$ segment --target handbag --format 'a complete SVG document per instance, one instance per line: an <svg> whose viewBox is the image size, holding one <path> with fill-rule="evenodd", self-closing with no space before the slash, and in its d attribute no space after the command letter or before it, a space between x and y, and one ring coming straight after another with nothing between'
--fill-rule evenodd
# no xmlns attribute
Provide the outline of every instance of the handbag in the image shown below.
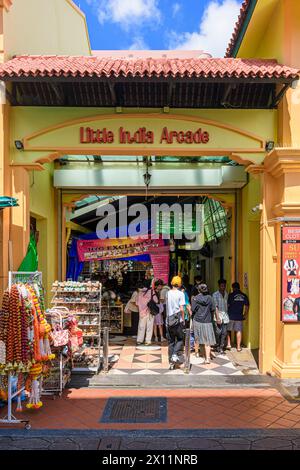
<svg viewBox="0 0 300 470"><path fill-rule="evenodd" d="M153 300L153 292L151 289L151 298L149 302L148 301L147 306L149 309L151 314L154 316L158 315L160 313L160 309L158 304Z"/></svg>
<svg viewBox="0 0 300 470"><path fill-rule="evenodd" d="M69 331L67 330L62 329L59 325L56 325L54 330L52 331L52 335L53 343L54 347L61 347L67 345L69 341Z"/></svg>
<svg viewBox="0 0 300 470"><path fill-rule="evenodd" d="M180 322L180 312L178 312L169 316L167 316L167 320L166 323L169 328L175 327L179 326Z"/></svg>

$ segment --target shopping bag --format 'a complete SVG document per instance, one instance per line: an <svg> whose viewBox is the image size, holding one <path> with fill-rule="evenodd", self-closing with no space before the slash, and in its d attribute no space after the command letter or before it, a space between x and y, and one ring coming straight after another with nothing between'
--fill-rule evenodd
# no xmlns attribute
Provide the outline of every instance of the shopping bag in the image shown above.
<svg viewBox="0 0 300 470"><path fill-rule="evenodd" d="M67 330L62 329L59 325L56 325L54 328L53 332L52 330L52 338L54 347L61 347L67 345L69 341L69 331Z"/></svg>

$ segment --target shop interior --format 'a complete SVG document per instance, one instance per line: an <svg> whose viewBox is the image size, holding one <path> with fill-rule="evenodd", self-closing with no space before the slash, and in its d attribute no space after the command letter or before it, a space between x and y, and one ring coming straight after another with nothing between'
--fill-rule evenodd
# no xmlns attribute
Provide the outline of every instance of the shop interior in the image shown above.
<svg viewBox="0 0 300 470"><path fill-rule="evenodd" d="M92 281L99 281L102 285L102 328L108 326L112 335L136 336L137 330L137 321L133 314L125 314L124 309L133 292L144 279L152 280L161 277L153 264L151 254L126 253L116 247L108 252L100 253L104 255L102 259L97 254L88 261L82 262L78 260L77 245L82 241L97 240L97 229L99 222L105 218L97 215L97 210L101 205L104 211L107 204L113 206L116 212L117 234L119 234L121 217L120 209L124 204L125 197L128 208L141 203L151 215L151 207L155 204L169 208L176 204L183 208L189 205L195 214L196 207L203 207L203 233L197 234L199 240L197 250L185 236L196 229L192 225L196 223L195 216L182 217L182 221L177 220L173 213L159 212L152 228L159 237L164 237L163 243L167 247L168 255L168 265L164 272L164 283L169 284L171 278L179 273L185 280L186 287L190 289L194 282L194 277L199 276L208 283L212 291L216 289L218 279L223 278L230 279L232 258L231 251L232 209L223 207L221 202L207 196L155 196L151 195L127 196L107 196L99 194L81 196L67 212L66 216L68 221L72 223L73 229L68 231L66 261L66 280L83 282ZM149 221L140 225L144 235L147 230L149 238L151 229ZM128 217L128 223L126 231L132 221L134 217ZM187 224L183 230L183 223Z"/></svg>
<svg viewBox="0 0 300 470"><path fill-rule="evenodd" d="M55 161L54 186L60 192L61 208L61 245L58 250L58 264L61 268L61 280L48 285L47 306L56 314L57 310L64 309L63 315L74 315L78 326L82 331L82 346L73 353L72 372L96 372L101 369L103 352L103 332L107 326L109 333L109 350L122 339L131 347L135 346L139 319L138 312L126 312L126 306L133 293L145 279L150 281L161 279L169 286L172 276L179 274L183 278L186 289L190 293L196 277L201 277L208 285L211 292L217 290L219 278L227 278L229 286L236 274L236 224L237 190L247 184L243 167L227 157L169 157L103 156L68 155ZM150 241L154 232L159 241L157 246L138 246L129 229L139 215L140 222L136 228L139 237ZM99 226L103 228L107 215L105 211L106 206L112 208L115 215L113 225L105 228L107 240L101 240L98 236ZM43 233L39 231L40 224L32 215L31 226L40 256L42 247ZM138 204L147 212L142 215L129 211ZM176 205L182 213L179 219L171 209ZM158 214L152 215L153 205L160 208ZM160 347L165 352L166 348L156 345L153 336L153 347ZM197 214L201 210L200 226Z"/></svg>

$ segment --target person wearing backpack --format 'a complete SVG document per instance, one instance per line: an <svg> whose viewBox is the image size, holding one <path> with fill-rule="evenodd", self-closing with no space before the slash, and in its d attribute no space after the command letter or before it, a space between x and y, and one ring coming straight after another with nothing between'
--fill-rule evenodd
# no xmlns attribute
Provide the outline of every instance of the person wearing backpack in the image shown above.
<svg viewBox="0 0 300 470"><path fill-rule="evenodd" d="M137 345L145 344L146 346L150 346L152 340L154 320L155 316L159 313L159 300L158 296L155 292L150 286L149 280L145 280L143 283L143 288L139 292L137 296L136 303L139 309L139 321L137 339Z"/></svg>
<svg viewBox="0 0 300 470"><path fill-rule="evenodd" d="M182 279L178 276L173 277L171 284L173 288L167 292L166 301L166 325L167 337L169 344L169 358L170 368L173 368L178 363L182 362L179 357L179 353L183 350L184 336L184 314L185 298L184 293L180 290L182 285Z"/></svg>

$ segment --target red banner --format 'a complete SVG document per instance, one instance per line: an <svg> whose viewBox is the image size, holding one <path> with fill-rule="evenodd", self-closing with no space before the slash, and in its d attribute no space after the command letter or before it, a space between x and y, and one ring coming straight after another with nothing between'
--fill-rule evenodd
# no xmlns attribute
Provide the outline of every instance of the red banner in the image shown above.
<svg viewBox="0 0 300 470"><path fill-rule="evenodd" d="M282 254L281 259L282 281L282 293L281 318L283 322L293 322L300 321L300 226L287 226L282 228Z"/></svg>
<svg viewBox="0 0 300 470"><path fill-rule="evenodd" d="M83 240L78 240L77 245L77 249L78 257L80 262L92 261L109 259L128 258L135 256L149 254L149 250L164 247L164 241L161 239L156 240L148 238L121 238L119 239L105 239Z"/></svg>
<svg viewBox="0 0 300 470"><path fill-rule="evenodd" d="M162 279L167 285L169 280L170 259L169 252L169 246L165 246L167 247L153 248L150 251L150 255L151 261L153 268L153 272L155 280Z"/></svg>

